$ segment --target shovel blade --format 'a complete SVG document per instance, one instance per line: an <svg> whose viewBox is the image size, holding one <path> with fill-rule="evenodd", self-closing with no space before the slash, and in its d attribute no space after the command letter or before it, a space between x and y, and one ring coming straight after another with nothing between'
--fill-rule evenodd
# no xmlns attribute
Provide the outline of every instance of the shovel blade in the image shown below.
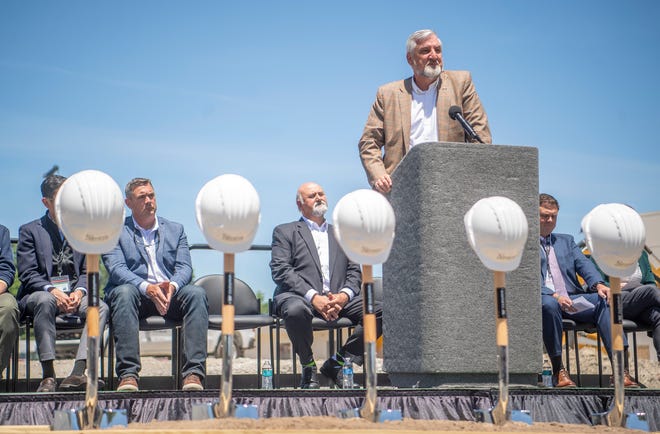
<svg viewBox="0 0 660 434"><path fill-rule="evenodd" d="M236 405L231 402L229 414L221 414L222 412L218 403L209 403L202 404L196 404L192 406L192 420L203 420L210 419L231 417L247 419L259 419L258 406L249 404Z"/></svg>

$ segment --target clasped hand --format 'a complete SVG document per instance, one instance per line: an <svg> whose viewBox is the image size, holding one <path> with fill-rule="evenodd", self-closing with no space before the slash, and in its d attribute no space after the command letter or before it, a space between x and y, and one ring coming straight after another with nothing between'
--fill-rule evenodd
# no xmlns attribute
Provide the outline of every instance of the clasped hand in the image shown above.
<svg viewBox="0 0 660 434"><path fill-rule="evenodd" d="M333 321L339 318L339 313L348 301L348 294L341 292L336 294L329 293L325 295L318 294L313 297L312 302L313 307L317 310L326 321Z"/></svg>
<svg viewBox="0 0 660 434"><path fill-rule="evenodd" d="M167 282L161 282L157 284L150 284L147 286L146 293L148 297L152 300L156 307L156 308L160 315L165 315L167 312L170 306L172 295L174 294L175 288L170 282L166 281Z"/></svg>
<svg viewBox="0 0 660 434"><path fill-rule="evenodd" d="M77 312L79 306L82 299L83 295L82 291L77 290L67 294L61 290L57 288L53 288L50 292L55 298L57 307L59 312L63 314L68 314Z"/></svg>

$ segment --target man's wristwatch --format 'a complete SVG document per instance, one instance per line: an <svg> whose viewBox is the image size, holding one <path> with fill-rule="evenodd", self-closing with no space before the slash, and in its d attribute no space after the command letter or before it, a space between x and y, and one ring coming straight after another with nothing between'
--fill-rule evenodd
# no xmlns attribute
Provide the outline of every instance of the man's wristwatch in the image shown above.
<svg viewBox="0 0 660 434"><path fill-rule="evenodd" d="M590 291L597 292L597 287L599 284L603 284L604 286L604 282L603 281L599 281L595 283L590 287Z"/></svg>

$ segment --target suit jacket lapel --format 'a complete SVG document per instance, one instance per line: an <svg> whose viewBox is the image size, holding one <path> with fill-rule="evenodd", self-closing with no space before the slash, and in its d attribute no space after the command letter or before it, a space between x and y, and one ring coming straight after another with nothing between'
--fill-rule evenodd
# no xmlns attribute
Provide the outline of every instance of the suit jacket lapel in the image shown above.
<svg viewBox="0 0 660 434"><path fill-rule="evenodd" d="M446 73L442 71L437 88L436 113L438 137L438 141L448 141L449 137L448 138L449 126L447 125L442 125L443 122L447 122L449 109L451 101L451 95L450 88L451 82L445 77Z"/></svg>
<svg viewBox="0 0 660 434"><path fill-rule="evenodd" d="M148 264L149 260L144 243L142 235L140 231L134 224L132 216L131 216L126 219L127 221L126 225L131 232L132 230L132 234L135 240L135 244L137 249L144 261Z"/></svg>
<svg viewBox="0 0 660 434"><path fill-rule="evenodd" d="M37 235L40 237L40 243L43 247L42 251L37 250L37 254L42 256L45 262L46 272L47 276L50 276L53 266L52 259L52 255L53 247L51 238L46 225L48 223L44 220L50 218L45 214L40 221L43 231L39 231Z"/></svg>
<svg viewBox="0 0 660 434"><path fill-rule="evenodd" d="M403 135L402 140L403 146L402 155L405 155L408 151L410 147L411 116L412 92L412 76L411 78L405 79L399 93L398 98L399 109L401 114L401 130Z"/></svg>
<svg viewBox="0 0 660 434"><path fill-rule="evenodd" d="M335 264L340 247L334 235L334 231L332 225L328 225L328 234L329 256L330 284L331 290L335 289L332 283L333 278L336 274L334 271Z"/></svg>
<svg viewBox="0 0 660 434"><path fill-rule="evenodd" d="M164 242L164 231L166 230L163 226L163 222L158 218L158 229L155 235L156 249L156 255L157 261L164 271L165 268L160 262L159 258L163 258L164 254L163 252L165 243ZM145 252L146 254L146 249Z"/></svg>
<svg viewBox="0 0 660 434"><path fill-rule="evenodd" d="M310 230L305 222L301 219L297 224L297 229L306 245L309 251L309 253L313 259L316 266L319 272L322 273L320 261L315 243Z"/></svg>

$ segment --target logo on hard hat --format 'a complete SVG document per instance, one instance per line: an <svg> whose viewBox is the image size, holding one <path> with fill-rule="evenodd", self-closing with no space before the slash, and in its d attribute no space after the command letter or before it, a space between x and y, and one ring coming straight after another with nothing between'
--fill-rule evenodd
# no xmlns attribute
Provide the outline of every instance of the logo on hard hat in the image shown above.
<svg viewBox="0 0 660 434"><path fill-rule="evenodd" d="M85 236L85 240L93 242L104 241L109 239L109 237L107 234L105 235L96 236L92 234L88 233L86 233Z"/></svg>
<svg viewBox="0 0 660 434"><path fill-rule="evenodd" d="M519 256L516 254L510 255L506 255L500 252L499 252L497 256L497 259L502 260L512 260L517 258Z"/></svg>
<svg viewBox="0 0 660 434"><path fill-rule="evenodd" d="M361 252L365 254L369 254L371 255L376 254L381 252L383 250L380 248L368 248L368 247L363 245L362 247L361 245Z"/></svg>
<svg viewBox="0 0 660 434"><path fill-rule="evenodd" d="M243 240L245 237L240 235L238 236L232 236L223 232L222 235L222 239L225 241L231 242L235 242Z"/></svg>

